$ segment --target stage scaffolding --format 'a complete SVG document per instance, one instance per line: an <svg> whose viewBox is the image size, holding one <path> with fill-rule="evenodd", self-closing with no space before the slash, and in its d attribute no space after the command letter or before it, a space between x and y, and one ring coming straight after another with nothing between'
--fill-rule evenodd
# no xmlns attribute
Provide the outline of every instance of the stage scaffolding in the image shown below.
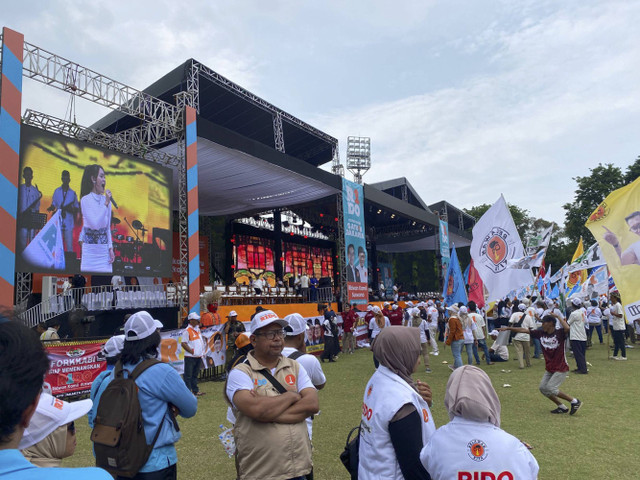
<svg viewBox="0 0 640 480"><path fill-rule="evenodd" d="M139 119L141 124L125 131L111 134L87 128L43 113L28 110L22 120L24 124L88 142L117 151L176 168L179 176L178 183L179 247L180 255L178 268L181 279L188 278L188 248L187 197L185 151L184 107L194 105L194 100L190 92L182 92L176 96L176 105L173 105L27 42L24 41L22 75L26 77ZM16 306L23 309L31 289L31 273L17 271L16 294ZM175 156L155 150L153 146L175 140L180 145ZM188 302L186 298L180 306L186 313Z"/></svg>

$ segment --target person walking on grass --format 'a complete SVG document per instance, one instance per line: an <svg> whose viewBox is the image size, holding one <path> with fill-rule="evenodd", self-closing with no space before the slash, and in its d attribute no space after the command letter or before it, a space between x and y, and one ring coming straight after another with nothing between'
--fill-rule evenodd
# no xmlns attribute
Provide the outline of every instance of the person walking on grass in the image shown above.
<svg viewBox="0 0 640 480"><path fill-rule="evenodd" d="M576 297L571 300L573 307L570 309L567 322L570 327L570 343L576 363L575 373L584 374L588 373L586 361L586 353L587 337L586 328L587 318L582 307L582 301Z"/></svg>
<svg viewBox="0 0 640 480"><path fill-rule="evenodd" d="M529 334L533 337L540 339L545 363L545 372L539 387L540 392L556 405L556 409L552 410L551 414L563 414L569 412L572 416L581 408L582 404L580 400L560 391L559 388L568 375L569 367L565 357L565 343L570 327L561 315L555 313L542 317L542 330L533 330L521 327L504 327L500 329ZM570 402L570 409L562 403L561 399ZM560 329L555 329L556 321L562 325Z"/></svg>
<svg viewBox="0 0 640 480"><path fill-rule="evenodd" d="M427 338L427 334L429 330L427 322L421 317L419 308L414 308L410 310L411 319L408 325L412 327L418 328L420 336L421 354L423 358L424 366L426 370L426 373L431 373L428 348L429 344Z"/></svg>
<svg viewBox="0 0 640 480"><path fill-rule="evenodd" d="M609 308L611 319L611 327L614 344L614 353L611 358L614 360L619 360L626 361L627 359L626 355L625 334L626 328L622 305L621 306L619 293L615 292L611 294L611 305ZM617 356L619 352L622 356Z"/></svg>

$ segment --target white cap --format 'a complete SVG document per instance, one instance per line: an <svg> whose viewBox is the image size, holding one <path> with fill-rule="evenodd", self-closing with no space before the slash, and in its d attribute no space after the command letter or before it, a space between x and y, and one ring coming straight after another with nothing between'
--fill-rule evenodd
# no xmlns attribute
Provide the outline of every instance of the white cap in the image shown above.
<svg viewBox="0 0 640 480"><path fill-rule="evenodd" d="M458 305L452 305L448 307L447 308L448 311L453 313L456 314L458 313L459 309L457 306Z"/></svg>
<svg viewBox="0 0 640 480"><path fill-rule="evenodd" d="M428 300L427 305L428 306L433 306L434 304L433 300Z"/></svg>
<svg viewBox="0 0 640 480"><path fill-rule="evenodd" d="M235 310L231 310L227 316L228 317L232 317L237 316L237 314Z"/></svg>
<svg viewBox="0 0 640 480"><path fill-rule="evenodd" d="M389 302L385 302L384 301L383 306L388 306L391 304Z"/></svg>
<svg viewBox="0 0 640 480"><path fill-rule="evenodd" d="M287 315L284 320L288 321L288 326L285 327L287 337L288 336L295 336L306 332L309 328L307 323L305 319L301 315L297 313L292 313L294 314Z"/></svg>
<svg viewBox="0 0 640 480"><path fill-rule="evenodd" d="M67 424L87 414L92 407L93 403L90 399L82 400L69 403L56 398L46 393L41 393L38 405L34 414L19 444L18 448L22 450L38 443L59 427Z"/></svg>
<svg viewBox="0 0 640 480"><path fill-rule="evenodd" d="M420 310L417 308L412 308L409 310L409 314L412 316L420 316Z"/></svg>
<svg viewBox="0 0 640 480"><path fill-rule="evenodd" d="M157 329L162 329L164 327L163 324L163 323L156 319L154 319L154 323Z"/></svg>
<svg viewBox="0 0 640 480"><path fill-rule="evenodd" d="M580 298L576 297L574 297L571 301L574 306L578 306L582 305L582 300Z"/></svg>
<svg viewBox="0 0 640 480"><path fill-rule="evenodd" d="M526 304L522 303L521 302L518 306L518 309L521 311L525 311L527 307Z"/></svg>
<svg viewBox="0 0 640 480"><path fill-rule="evenodd" d="M187 319L190 320L196 320L200 321L201 318L199 314L195 312L191 312L188 316Z"/></svg>
<svg viewBox="0 0 640 480"><path fill-rule="evenodd" d="M393 304L392 306L392 310L396 310L398 307L398 305L397 304Z"/></svg>
<svg viewBox="0 0 640 480"><path fill-rule="evenodd" d="M153 317L146 311L140 311L133 314L126 322L124 327L125 335L125 339L128 341L132 341L141 340L150 336L157 330Z"/></svg>
<svg viewBox="0 0 640 480"><path fill-rule="evenodd" d="M290 324L287 321L279 318L277 314L270 310L263 310L254 316L251 322L251 334L255 333L257 330L267 326L273 323L277 323L284 328Z"/></svg>
<svg viewBox="0 0 640 480"><path fill-rule="evenodd" d="M373 306L372 305L368 305L366 309L367 311L371 311L373 310Z"/></svg>
<svg viewBox="0 0 640 480"><path fill-rule="evenodd" d="M121 353L124 346L125 335L117 335L112 337L104 344L103 349L105 356L109 358L114 357Z"/></svg>
<svg viewBox="0 0 640 480"><path fill-rule="evenodd" d="M499 331L495 329L490 332L489 333L490 336L497 336L499 335Z"/></svg>
<svg viewBox="0 0 640 480"><path fill-rule="evenodd" d="M407 307L414 307L414 305L412 301L407 301L409 302L406 302Z"/></svg>
<svg viewBox="0 0 640 480"><path fill-rule="evenodd" d="M468 313L468 308L466 306L462 306L461 308L460 306L458 313L462 315Z"/></svg>
<svg viewBox="0 0 640 480"><path fill-rule="evenodd" d="M372 311L377 314L377 313L381 313L382 312L381 309L377 306L373 306Z"/></svg>

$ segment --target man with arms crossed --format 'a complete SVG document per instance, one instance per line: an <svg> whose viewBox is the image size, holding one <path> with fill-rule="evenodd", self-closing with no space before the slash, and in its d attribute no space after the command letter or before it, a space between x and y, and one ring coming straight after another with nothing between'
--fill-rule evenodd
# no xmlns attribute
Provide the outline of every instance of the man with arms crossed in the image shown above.
<svg viewBox="0 0 640 480"><path fill-rule="evenodd" d="M247 361L236 366L229 374L226 389L226 395L237 419L234 432L237 450L237 471L239 480L255 480L267 478L274 480L300 480L312 471L311 446L305 422L306 418L317 413L319 409L317 392L304 368L297 362L282 355L285 333L283 329L289 323L268 309L255 315L251 323L251 342L255 348L247 356Z"/></svg>

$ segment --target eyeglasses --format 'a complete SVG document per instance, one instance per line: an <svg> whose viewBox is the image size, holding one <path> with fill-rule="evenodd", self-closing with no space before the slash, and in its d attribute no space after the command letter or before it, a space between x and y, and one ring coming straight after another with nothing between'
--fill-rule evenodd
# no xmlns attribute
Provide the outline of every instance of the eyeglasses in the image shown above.
<svg viewBox="0 0 640 480"><path fill-rule="evenodd" d="M281 329L282 330L273 330L266 332L262 332L256 333L253 335L259 336L263 336L267 339L270 340L274 340L276 337L283 338L285 337L285 331Z"/></svg>
<svg viewBox="0 0 640 480"><path fill-rule="evenodd" d="M76 429L75 428L75 424L73 420L72 422L67 425L67 431L71 433L71 434L75 434Z"/></svg>

